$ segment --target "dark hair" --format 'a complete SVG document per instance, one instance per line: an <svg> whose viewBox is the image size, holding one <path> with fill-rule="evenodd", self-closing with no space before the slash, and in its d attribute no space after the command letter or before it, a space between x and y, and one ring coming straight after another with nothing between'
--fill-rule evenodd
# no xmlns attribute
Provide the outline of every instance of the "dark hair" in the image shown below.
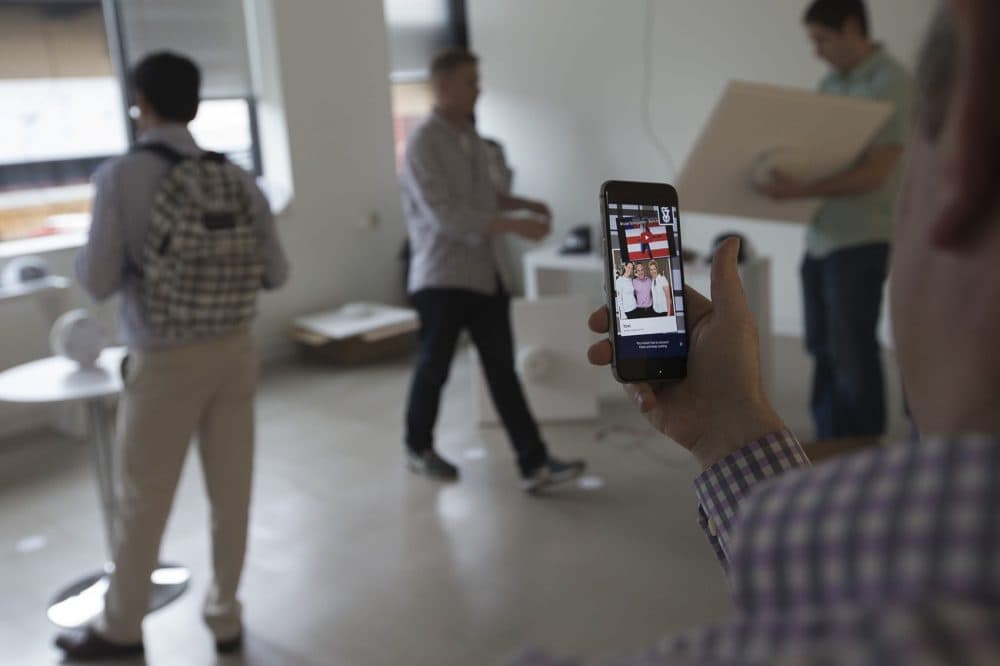
<svg viewBox="0 0 1000 666"><path fill-rule="evenodd" d="M187 57L174 53L163 51L147 55L133 68L131 76L133 86L136 91L141 93L157 115L166 120L187 123L194 119L199 105L201 74L196 64Z"/></svg>
<svg viewBox="0 0 1000 666"><path fill-rule="evenodd" d="M430 73L432 78L449 75L464 66L478 64L478 57L474 54L467 50L458 48L452 48L444 51L435 56L430 65Z"/></svg>
<svg viewBox="0 0 1000 666"><path fill-rule="evenodd" d="M814 0L805 11L802 21L807 24L814 24L842 32L848 19L853 18L857 20L862 33L865 37L869 37L869 22L867 9L864 0Z"/></svg>

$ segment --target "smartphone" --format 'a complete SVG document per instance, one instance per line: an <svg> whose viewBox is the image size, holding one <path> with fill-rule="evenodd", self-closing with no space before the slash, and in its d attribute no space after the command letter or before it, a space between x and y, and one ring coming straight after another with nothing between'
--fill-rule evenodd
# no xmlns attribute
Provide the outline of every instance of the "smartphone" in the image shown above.
<svg viewBox="0 0 1000 666"><path fill-rule="evenodd" d="M610 337L613 352L612 371L617 380L624 383L649 382L680 379L686 376L688 343L685 321L684 271L682 261L680 220L677 191L669 184L609 181L602 184L600 197L602 212L608 307L611 314Z"/></svg>

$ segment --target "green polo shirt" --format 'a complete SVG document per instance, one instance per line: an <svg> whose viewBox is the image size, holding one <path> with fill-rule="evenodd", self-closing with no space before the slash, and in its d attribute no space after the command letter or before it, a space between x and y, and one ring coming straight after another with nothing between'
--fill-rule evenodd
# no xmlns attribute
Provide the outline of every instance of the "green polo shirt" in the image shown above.
<svg viewBox="0 0 1000 666"><path fill-rule="evenodd" d="M899 183L900 163L893 173L882 187L874 191L858 195L832 197L827 199L807 229L806 246L809 256L821 258L841 249L875 243L889 242L894 205ZM904 67L877 45L875 52L848 74L833 72L823 79L818 89L822 93L887 101L893 105L892 115L873 140L870 146L889 145L905 146L910 125L912 96L912 82Z"/></svg>

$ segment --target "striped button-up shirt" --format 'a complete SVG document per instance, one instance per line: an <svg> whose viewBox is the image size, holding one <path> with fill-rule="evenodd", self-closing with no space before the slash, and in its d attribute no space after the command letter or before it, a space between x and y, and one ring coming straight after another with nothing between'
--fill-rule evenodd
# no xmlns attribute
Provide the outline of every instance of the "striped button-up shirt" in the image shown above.
<svg viewBox="0 0 1000 666"><path fill-rule="evenodd" d="M702 526L729 575L735 612L728 622L662 641L659 645L629 655L595 660L560 659L541 653L527 653L516 663L528 666L583 664L647 665L694 664L1000 664L1000 439L974 436L950 440L938 439L868 451L811 467L795 438L783 431L746 446L704 472L695 482Z"/></svg>
<svg viewBox="0 0 1000 666"><path fill-rule="evenodd" d="M457 288L488 294L496 293L498 278L509 285L497 254L497 245L487 227L499 211L498 194L490 172L490 157L486 146L471 123L456 125L434 112L412 134L408 143L401 178L404 211L407 223L411 253L407 291L414 293L427 288Z"/></svg>

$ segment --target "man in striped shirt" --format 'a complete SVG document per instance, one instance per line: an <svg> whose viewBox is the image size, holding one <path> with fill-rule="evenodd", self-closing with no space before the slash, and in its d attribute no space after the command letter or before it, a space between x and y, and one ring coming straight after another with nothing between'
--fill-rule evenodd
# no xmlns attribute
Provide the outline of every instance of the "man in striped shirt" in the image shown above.
<svg viewBox="0 0 1000 666"><path fill-rule="evenodd" d="M712 301L688 292L691 344L689 378L677 384L628 386L626 390L654 426L692 452L704 470L695 482L700 521L729 578L735 612L727 622L666 640L640 652L593 662L527 653L518 663L532 666L574 664L1000 664L1000 356L994 350L1000 327L1000 3L993 0L943 0L924 49L918 73L920 101L895 232L891 291L897 355L921 441L866 451L810 467L804 452L770 405L761 385L756 330L736 271L737 241L726 241L712 265ZM607 365L612 354L606 340L590 349L591 361ZM608 331L607 310L598 310L589 323L596 332Z"/></svg>
<svg viewBox="0 0 1000 666"><path fill-rule="evenodd" d="M439 54L430 67L435 106L433 113L415 130L408 143L401 178L411 254L407 289L420 316L419 353L407 403L405 444L408 466L415 472L443 480L457 480L459 470L435 451L432 440L441 394L460 333L466 329L475 344L495 406L515 451L523 488L530 493L577 478L584 469L583 461L561 461L549 454L529 408L515 370L509 307L509 283L498 255L497 235L510 234L537 241L549 233L551 213L545 203L500 192L491 173L491 153L472 123L479 92L478 58L467 51L453 50Z"/></svg>

